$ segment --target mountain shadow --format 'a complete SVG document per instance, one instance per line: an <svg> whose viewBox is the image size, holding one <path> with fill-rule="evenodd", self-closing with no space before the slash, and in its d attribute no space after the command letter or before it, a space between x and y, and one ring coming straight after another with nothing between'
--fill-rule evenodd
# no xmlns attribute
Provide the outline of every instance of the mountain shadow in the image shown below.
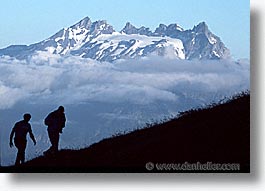
<svg viewBox="0 0 265 191"><path fill-rule="evenodd" d="M19 167L12 167L2 168L2 171L15 172L166 172L173 173L206 172L227 173L240 172L246 173L250 172L250 95L247 93L235 97L225 103L214 105L204 109L192 110L182 113L178 118L159 124L155 124L139 130L126 134L106 139L94 144L87 148L78 150L62 150L56 156L44 157L42 156L32 160ZM233 169L226 164L237 164L237 169Z"/></svg>

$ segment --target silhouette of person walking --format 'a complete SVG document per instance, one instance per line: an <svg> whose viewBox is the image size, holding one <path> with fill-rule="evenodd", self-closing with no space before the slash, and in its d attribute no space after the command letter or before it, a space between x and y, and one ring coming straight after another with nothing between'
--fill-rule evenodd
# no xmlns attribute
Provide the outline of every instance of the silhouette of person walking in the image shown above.
<svg viewBox="0 0 265 191"><path fill-rule="evenodd" d="M34 144L35 145L36 145L36 141L32 132L31 126L29 122L31 118L31 115L27 113L23 116L24 119L20 121L15 124L10 135L10 142L9 144L11 148L14 146L13 143L13 136L15 135L14 141L15 145L18 150L16 160L15 165L19 165L24 163L25 161L25 151L27 143L27 134L29 133L30 136Z"/></svg>
<svg viewBox="0 0 265 191"><path fill-rule="evenodd" d="M48 127L47 129L49 138L51 143L51 147L46 151L45 150L44 155L50 154L54 154L58 152L59 140L60 135L62 132L62 130L65 126L66 119L63 106L58 106L60 107L56 110L52 112L45 118L44 122Z"/></svg>

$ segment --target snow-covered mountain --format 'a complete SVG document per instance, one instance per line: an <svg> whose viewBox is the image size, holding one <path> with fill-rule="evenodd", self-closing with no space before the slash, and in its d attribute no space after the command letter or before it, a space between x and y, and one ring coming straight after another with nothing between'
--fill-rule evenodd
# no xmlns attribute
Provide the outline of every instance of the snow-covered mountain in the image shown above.
<svg viewBox="0 0 265 191"><path fill-rule="evenodd" d="M153 33L149 28L143 27L137 28L128 22L120 32L115 31L112 26L105 21L97 21L93 22L87 17L72 26L61 30L49 38L38 43L27 46L28 45L13 45L3 49L0 49L0 55L6 55L20 59L26 58L34 54L38 51L47 51L54 54L79 56L85 58L89 58L101 61L107 61L112 62L118 59L136 58L151 55L156 55L169 57L179 59L219 59L229 57L229 51L222 42L219 37L210 32L205 22L200 23L191 30L185 30L177 24L171 24L167 26L163 24L160 24Z"/></svg>

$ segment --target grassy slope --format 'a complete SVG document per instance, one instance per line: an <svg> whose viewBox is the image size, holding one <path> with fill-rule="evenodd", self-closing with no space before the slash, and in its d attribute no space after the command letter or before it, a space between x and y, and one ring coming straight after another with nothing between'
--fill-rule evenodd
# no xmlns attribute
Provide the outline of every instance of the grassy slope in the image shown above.
<svg viewBox="0 0 265 191"><path fill-rule="evenodd" d="M103 140L93 145L88 148L76 151L72 150L66 150L62 151L55 157L40 157L28 162L24 166L19 169L13 168L9 171L46 172L137 172L148 172L145 167L146 162L161 163L182 163L187 162L191 163L195 162L205 163L203 162L224 163L239 163L241 168L241 172L249 172L250 148L250 96L246 95L226 103L210 108L197 111L191 111L187 112L179 118L160 124L124 135L119 136Z"/></svg>

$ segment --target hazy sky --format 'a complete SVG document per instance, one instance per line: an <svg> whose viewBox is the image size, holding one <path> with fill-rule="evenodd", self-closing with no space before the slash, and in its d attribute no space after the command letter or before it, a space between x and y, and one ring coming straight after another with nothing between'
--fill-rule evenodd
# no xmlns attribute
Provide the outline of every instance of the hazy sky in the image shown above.
<svg viewBox="0 0 265 191"><path fill-rule="evenodd" d="M1 23L0 32L0 48L15 44L31 44L45 39L52 35L56 32L65 27L71 26L86 16L90 17L92 21L99 20L107 20L109 24L113 25L115 30L120 31L128 20L138 28L143 25L153 30L161 23L168 24L177 23L185 29L189 29L200 22L205 21L213 33L220 37L225 44L231 51L232 55L236 58L249 58L250 37L249 26L250 28L249 4L249 0L73 0L47 0L43 1L29 0L5 0L1 1L0 12Z"/></svg>

